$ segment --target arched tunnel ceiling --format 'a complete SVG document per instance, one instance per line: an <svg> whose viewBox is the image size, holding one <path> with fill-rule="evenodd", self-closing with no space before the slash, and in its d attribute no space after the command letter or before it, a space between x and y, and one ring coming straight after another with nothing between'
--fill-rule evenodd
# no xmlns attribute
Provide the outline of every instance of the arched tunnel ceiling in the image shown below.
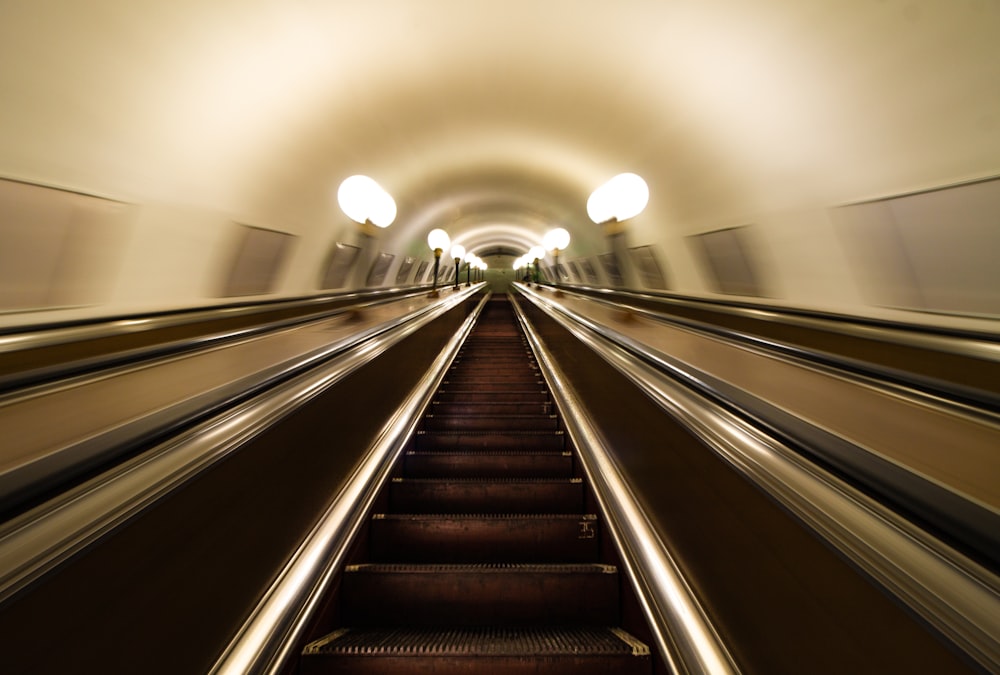
<svg viewBox="0 0 1000 675"><path fill-rule="evenodd" d="M400 217L384 237L416 251L431 227L443 227L468 247L523 247L555 224L571 229L576 254L597 250L599 235L586 218L585 201L593 187L623 170L641 173L652 187L649 207L633 226L649 239L665 229L691 230L794 204L826 205L996 171L1000 154L1000 57L1000 3L989 0L930 3L904 0L676 0L500 1L434 0L180 0L146 3L123 0L7 0L0 7L0 175L128 200L191 204L302 234L345 224L333 196L342 178L368 173L396 197Z"/></svg>

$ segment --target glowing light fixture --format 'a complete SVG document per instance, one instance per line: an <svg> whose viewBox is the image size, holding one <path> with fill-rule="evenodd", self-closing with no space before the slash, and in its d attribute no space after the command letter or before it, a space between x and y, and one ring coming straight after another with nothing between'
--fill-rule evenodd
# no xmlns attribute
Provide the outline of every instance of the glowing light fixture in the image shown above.
<svg viewBox="0 0 1000 675"><path fill-rule="evenodd" d="M380 228L388 227L395 219L397 212L396 205L392 197L370 177L362 175L354 175L344 180L338 190L338 202L341 208L347 216L356 222L363 224L369 222Z"/></svg>
<svg viewBox="0 0 1000 675"><path fill-rule="evenodd" d="M460 264L466 253L465 248L459 244L452 245L451 254L455 264L455 282L454 287L458 290L459 282L459 272Z"/></svg>
<svg viewBox="0 0 1000 675"><path fill-rule="evenodd" d="M434 269L433 282L431 296L436 297L438 293L436 286L438 278L440 258L443 252L450 244L450 237L443 229L434 229L428 234L427 243L434 253Z"/></svg>
<svg viewBox="0 0 1000 675"><path fill-rule="evenodd" d="M555 252L558 256L558 251L563 250L567 247L570 241L570 234L565 228L556 228L547 232L543 239L543 245L545 249Z"/></svg>
<svg viewBox="0 0 1000 675"><path fill-rule="evenodd" d="M464 256L464 260L467 265L467 287L471 286L471 274L472 270L476 263L480 259L475 254L470 251Z"/></svg>
<svg viewBox="0 0 1000 675"><path fill-rule="evenodd" d="M552 252L554 260L554 266L553 266L555 277L554 282L558 284L559 278L559 274L558 259L560 250L564 250L568 245L570 241L570 234L565 228L556 228L547 232L543 239L543 244L546 249Z"/></svg>
<svg viewBox="0 0 1000 675"><path fill-rule="evenodd" d="M647 185L641 177L633 173L622 173L595 189L588 200L587 207L588 215L594 222L599 224L611 221L621 221L634 217L643 211L648 202L649 196L649 190Z"/></svg>
<svg viewBox="0 0 1000 675"><path fill-rule="evenodd" d="M441 253L450 246L450 236L442 229L434 229L428 234L427 241L430 248L435 251L436 255L440 257Z"/></svg>

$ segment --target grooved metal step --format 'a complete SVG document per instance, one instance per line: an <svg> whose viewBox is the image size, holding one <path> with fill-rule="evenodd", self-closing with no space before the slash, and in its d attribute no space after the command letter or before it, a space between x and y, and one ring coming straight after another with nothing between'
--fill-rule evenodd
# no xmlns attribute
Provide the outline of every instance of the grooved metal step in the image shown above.
<svg viewBox="0 0 1000 675"><path fill-rule="evenodd" d="M539 414L531 415L447 415L429 414L424 417L424 430L429 431L495 431L500 432L507 429L557 431L559 426L558 416L551 414L543 415Z"/></svg>
<svg viewBox="0 0 1000 675"><path fill-rule="evenodd" d="M447 386L439 389L434 397L434 401L445 402L460 402L467 403L484 402L488 403L515 402L520 403L543 402L551 402L550 392L539 386L534 386L502 391L487 392L471 387Z"/></svg>
<svg viewBox="0 0 1000 675"><path fill-rule="evenodd" d="M474 450L537 450L560 451L564 449L565 439L562 431L542 431L510 429L499 431L418 431L414 438L415 448L419 450L438 450L451 449Z"/></svg>
<svg viewBox="0 0 1000 675"><path fill-rule="evenodd" d="M566 563L597 562L599 557L598 520L594 514L377 514L371 517L369 551L372 562L469 563Z"/></svg>
<svg viewBox="0 0 1000 675"><path fill-rule="evenodd" d="M618 622L618 576L616 567L601 564L553 565L526 564L458 565L432 564L365 564L346 567L342 583L343 610L351 619L353 625L381 626L419 625L423 627L450 625L474 626L503 625L612 625Z"/></svg>
<svg viewBox="0 0 1000 675"><path fill-rule="evenodd" d="M441 385L445 387L461 387L470 388L483 393L505 392L514 389L520 389L532 386L545 387L544 381L540 377L503 379L497 378L486 379L471 377L446 378Z"/></svg>
<svg viewBox="0 0 1000 675"><path fill-rule="evenodd" d="M430 413L436 416L453 415L498 415L537 414L545 415L554 414L555 406L549 401L535 402L522 402L518 401L504 402L485 401L481 402L446 402L434 401L430 407Z"/></svg>
<svg viewBox="0 0 1000 675"><path fill-rule="evenodd" d="M407 476L417 478L443 478L448 477L481 478L505 476L513 478L536 477L572 477L574 473L574 463L572 453L566 451L502 450L412 450L405 453L403 460L404 471Z"/></svg>
<svg viewBox="0 0 1000 675"><path fill-rule="evenodd" d="M392 673L399 675L467 673L472 672L500 675L546 674L551 675L588 675L618 673L625 675L649 674L651 670L649 650L645 645L620 628L585 627L553 627L417 628L343 628L308 645L303 654L300 672L305 674L344 673Z"/></svg>
<svg viewBox="0 0 1000 675"><path fill-rule="evenodd" d="M584 493L582 480L578 478L565 478L551 479L529 478L518 479L506 477L502 478L428 479L394 478L389 487L389 511L411 513L465 513L488 512L517 513L581 513L584 507Z"/></svg>

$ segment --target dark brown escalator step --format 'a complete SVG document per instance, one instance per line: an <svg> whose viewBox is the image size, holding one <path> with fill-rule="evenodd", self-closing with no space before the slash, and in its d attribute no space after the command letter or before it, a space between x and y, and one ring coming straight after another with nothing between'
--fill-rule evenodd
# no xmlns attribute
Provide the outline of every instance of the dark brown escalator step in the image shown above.
<svg viewBox="0 0 1000 675"><path fill-rule="evenodd" d="M531 378L515 378L503 379L499 378L484 380L473 378L457 378L453 380L445 379L442 383L442 387L457 387L471 389L481 392L507 392L513 390L518 390L533 386L544 387L546 383L539 377Z"/></svg>
<svg viewBox="0 0 1000 675"><path fill-rule="evenodd" d="M468 353L461 355L452 362L449 370L456 371L464 371L486 373L500 371L507 369L518 371L539 370L532 355L525 348L518 351L500 352L496 349L490 349L477 353Z"/></svg>
<svg viewBox="0 0 1000 675"><path fill-rule="evenodd" d="M503 358L497 358L494 354L485 353L480 356L471 356L453 362L447 371L451 373L464 373L475 374L479 376L488 376L494 374L525 374L538 373L538 368L529 356L525 354Z"/></svg>
<svg viewBox="0 0 1000 675"><path fill-rule="evenodd" d="M523 382L532 383L543 380L539 372L526 368L516 368L509 366L504 366L487 370L479 370L470 368L452 369L445 374L444 379L447 383L468 382L475 385L485 382Z"/></svg>
<svg viewBox="0 0 1000 675"><path fill-rule="evenodd" d="M560 451L564 449L565 439L562 431L524 431L513 429L500 431L418 431L414 438L415 448L419 450L505 450L509 449L543 451Z"/></svg>
<svg viewBox="0 0 1000 675"><path fill-rule="evenodd" d="M516 388L521 389L533 386L544 386L544 380L539 374L525 373L518 373L483 375L464 373L447 374L441 385L445 387L460 387L478 390L486 389L491 390L507 390Z"/></svg>
<svg viewBox="0 0 1000 675"><path fill-rule="evenodd" d="M490 347L474 350L468 350L461 352L452 363L452 367L470 367L483 370L494 369L500 364L509 365L520 368L535 367L533 356L527 347L521 346L516 348Z"/></svg>
<svg viewBox="0 0 1000 675"><path fill-rule="evenodd" d="M393 478L389 490L389 511L409 513L581 513L584 507L584 493L582 480L578 478L544 479L533 478L515 479L486 479L480 478L458 479L431 479Z"/></svg>
<svg viewBox="0 0 1000 675"><path fill-rule="evenodd" d="M528 352L524 351L518 354L512 353L506 355L484 350L484 354L468 354L453 361L449 369L450 372L475 372L481 374L486 374L496 372L506 372L510 370L517 372L538 371L537 366Z"/></svg>
<svg viewBox="0 0 1000 675"><path fill-rule="evenodd" d="M614 625L618 623L618 575L615 566L596 564L558 565L519 565L363 564L346 567L341 588L342 615L346 624L357 626L391 626L418 625L425 627L449 625L475 626L520 625Z"/></svg>
<svg viewBox="0 0 1000 675"><path fill-rule="evenodd" d="M377 514L372 517L370 531L370 558L372 562L388 563L576 563L597 561L599 554L596 516L592 514Z"/></svg>
<svg viewBox="0 0 1000 675"><path fill-rule="evenodd" d="M434 416L453 415L496 415L537 414L546 415L553 414L555 409L553 404L547 401L531 402L510 401L506 402L481 401L477 402L442 402L434 401L429 410Z"/></svg>
<svg viewBox="0 0 1000 675"><path fill-rule="evenodd" d="M475 628L457 627L453 628L343 628L308 645L303 652L300 672L306 675L333 673L356 675L412 675L472 673L488 673L492 675L607 675L613 673L623 675L647 675L652 672L649 647L619 628L585 627L497 627Z"/></svg>
<svg viewBox="0 0 1000 675"><path fill-rule="evenodd" d="M446 430L491 431L501 431L507 429L556 431L559 427L559 419L557 415L449 415L429 414L424 417L424 429L430 431Z"/></svg>
<svg viewBox="0 0 1000 675"><path fill-rule="evenodd" d="M486 451L454 450L412 450L406 452L403 459L403 472L407 477L418 478L486 478L495 477L518 478L536 478L574 477L574 461L571 451L500 450Z"/></svg>
<svg viewBox="0 0 1000 675"><path fill-rule="evenodd" d="M482 402L517 402L526 403L550 401L550 393L540 386L514 389L500 392L485 392L471 387L442 387L434 396L434 401L445 402L463 402L467 403Z"/></svg>

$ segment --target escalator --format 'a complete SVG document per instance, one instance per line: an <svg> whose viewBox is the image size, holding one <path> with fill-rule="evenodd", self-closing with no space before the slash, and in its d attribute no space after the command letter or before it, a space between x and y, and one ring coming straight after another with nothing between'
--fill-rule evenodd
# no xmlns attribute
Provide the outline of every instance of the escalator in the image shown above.
<svg viewBox="0 0 1000 675"><path fill-rule="evenodd" d="M338 628L306 646L299 663L301 673L651 673L655 665L647 645L622 627L622 587L626 587L592 504L571 447L507 298L491 298L439 389L418 431L400 461L379 512L373 515L355 561L344 569L338 600Z"/></svg>

